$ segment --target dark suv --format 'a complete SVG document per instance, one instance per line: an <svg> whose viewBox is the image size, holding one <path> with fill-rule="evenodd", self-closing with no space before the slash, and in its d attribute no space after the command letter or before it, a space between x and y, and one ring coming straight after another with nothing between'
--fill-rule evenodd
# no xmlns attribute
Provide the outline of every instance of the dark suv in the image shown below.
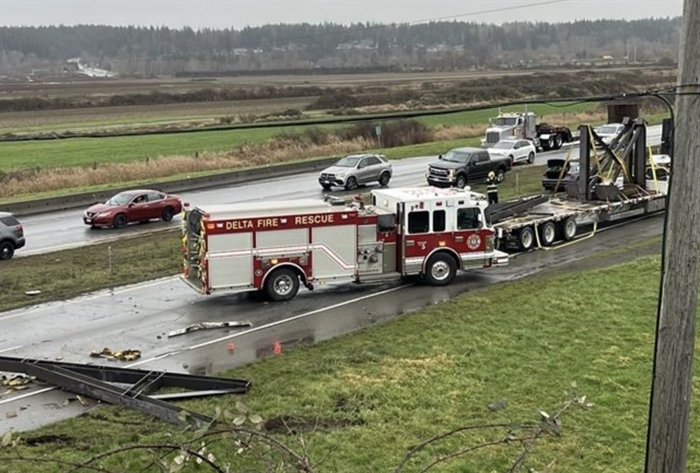
<svg viewBox="0 0 700 473"><path fill-rule="evenodd" d="M8 260L12 258L16 249L22 248L25 244L24 230L19 221L10 213L4 212L0 212L0 260Z"/></svg>

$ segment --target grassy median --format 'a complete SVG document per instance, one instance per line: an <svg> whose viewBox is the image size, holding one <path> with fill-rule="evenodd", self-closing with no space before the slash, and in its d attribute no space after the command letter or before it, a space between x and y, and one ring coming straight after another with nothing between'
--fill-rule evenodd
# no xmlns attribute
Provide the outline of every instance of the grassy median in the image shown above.
<svg viewBox="0 0 700 473"><path fill-rule="evenodd" d="M314 346L299 348L226 374L253 380L253 390L243 398L220 397L184 403L188 408L212 415L219 409L236 412L235 401L242 400L253 415L262 417L262 432L300 452L304 445L316 473L344 472L392 472L410 448L445 431L469 425L505 424L500 428L477 428L445 439L417 453L402 472L419 472L433 460L488 442L503 442L447 460L433 471L448 472L565 471L569 473L603 472L630 473L643 469L658 279L658 258L652 257L609 268L537 277L480 290L389 323ZM66 470L50 461L81 462L101 452L131 445L178 445L194 435L123 408L110 407L23 435L18 449L0 451L0 470L11 473L40 468L46 473ZM239 455L231 441L211 436L207 448L219 466L229 464L232 471L265 471L270 450L245 451ZM574 394L584 403L572 405L560 415L558 431L543 434L524 458L523 467L509 470L526 446L519 441L502 441L509 435L522 436L521 423L539 424L543 411L553 417ZM153 466L154 449L125 452L92 464L108 471L162 471ZM700 470L700 411L692 412L688 471ZM191 461L182 471L212 471ZM700 365L695 364L695 397L700 389ZM282 467L284 461L277 456L276 471L303 471ZM43 463L32 463L27 457L39 458ZM10 460L20 454L26 460Z"/></svg>

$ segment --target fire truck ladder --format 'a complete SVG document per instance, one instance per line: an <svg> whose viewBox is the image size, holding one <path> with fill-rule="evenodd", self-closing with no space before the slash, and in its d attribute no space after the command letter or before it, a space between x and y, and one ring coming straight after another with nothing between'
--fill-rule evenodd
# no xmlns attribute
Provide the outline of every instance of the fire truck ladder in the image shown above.
<svg viewBox="0 0 700 473"><path fill-rule="evenodd" d="M194 423L197 427L214 422L212 418L168 403L163 399L182 399L227 394L244 394L248 392L251 382L247 380L222 378L163 372L70 363L52 361L6 357L0 356L0 371L26 374L76 394L84 395L111 404L117 404L136 409L160 419L178 425ZM165 387L195 390L155 396L148 395ZM126 390L108 383L126 384L130 386ZM192 421L187 421L182 415L184 411Z"/></svg>

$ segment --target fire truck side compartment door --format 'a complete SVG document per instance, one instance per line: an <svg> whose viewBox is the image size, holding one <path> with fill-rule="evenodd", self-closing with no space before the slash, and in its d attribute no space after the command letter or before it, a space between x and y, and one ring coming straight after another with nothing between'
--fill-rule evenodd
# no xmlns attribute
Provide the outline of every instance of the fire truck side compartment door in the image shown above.
<svg viewBox="0 0 700 473"><path fill-rule="evenodd" d="M210 290L247 287L253 284L252 239L252 233L230 233L209 236L208 261L208 274Z"/></svg>
<svg viewBox="0 0 700 473"><path fill-rule="evenodd" d="M357 225L337 225L335 226L312 227L312 237L311 246L313 250L312 269L315 280L354 278L356 270L357 254Z"/></svg>

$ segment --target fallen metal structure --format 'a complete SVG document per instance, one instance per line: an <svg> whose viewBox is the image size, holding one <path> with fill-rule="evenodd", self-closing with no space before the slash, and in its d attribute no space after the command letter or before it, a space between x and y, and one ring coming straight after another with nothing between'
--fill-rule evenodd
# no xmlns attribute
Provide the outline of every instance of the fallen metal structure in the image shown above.
<svg viewBox="0 0 700 473"><path fill-rule="evenodd" d="M212 377L166 372L81 364L0 356L0 371L26 374L70 392L92 398L106 403L130 407L165 421L179 425L194 423L199 426L213 422L211 417L170 404L162 399L181 399L228 394L246 394L252 383L247 380ZM149 395L162 388L176 388L192 390L155 396ZM191 422L182 417L184 411ZM114 384L129 385L126 389Z"/></svg>

